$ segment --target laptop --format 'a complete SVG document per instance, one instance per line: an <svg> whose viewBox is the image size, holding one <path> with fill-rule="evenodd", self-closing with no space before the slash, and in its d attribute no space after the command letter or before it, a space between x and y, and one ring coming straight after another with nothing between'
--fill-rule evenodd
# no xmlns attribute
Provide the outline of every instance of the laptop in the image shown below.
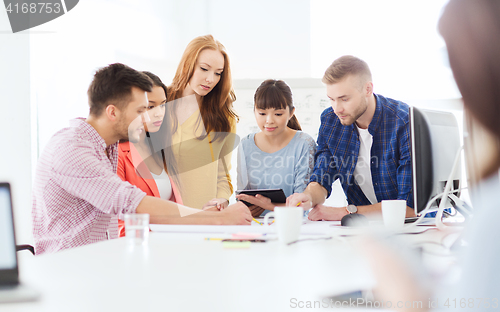
<svg viewBox="0 0 500 312"><path fill-rule="evenodd" d="M10 184L8 183L0 183L0 303L27 301L33 301L39 299L39 292L20 284L19 279L18 263L16 251L13 211Z"/></svg>

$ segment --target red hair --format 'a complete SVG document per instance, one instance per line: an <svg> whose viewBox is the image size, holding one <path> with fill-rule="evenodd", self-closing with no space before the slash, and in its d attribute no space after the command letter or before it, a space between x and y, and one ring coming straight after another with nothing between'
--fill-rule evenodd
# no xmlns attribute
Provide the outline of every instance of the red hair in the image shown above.
<svg viewBox="0 0 500 312"><path fill-rule="evenodd" d="M211 132L216 132L214 140L225 137L231 130L232 126L234 120L238 121L238 117L233 109L233 103L236 99L232 84L232 80L229 59L224 46L211 35L196 37L187 46L182 57L171 85L167 88L167 101L169 102L181 98L184 91L190 80L193 75L198 57L201 51L208 49L218 51L223 55L224 61L224 68L219 81L215 87L206 95L202 98L202 102L199 108L207 134ZM177 130L178 122L175 114L178 103L174 102L174 106L171 111L173 123L173 133ZM205 136L198 138L202 140Z"/></svg>

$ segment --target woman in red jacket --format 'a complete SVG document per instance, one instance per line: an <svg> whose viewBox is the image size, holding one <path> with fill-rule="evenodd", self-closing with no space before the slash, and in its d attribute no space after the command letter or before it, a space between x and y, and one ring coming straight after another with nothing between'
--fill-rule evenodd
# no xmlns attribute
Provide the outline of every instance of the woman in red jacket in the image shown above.
<svg viewBox="0 0 500 312"><path fill-rule="evenodd" d="M141 133L139 142L121 142L119 145L119 151L117 173L122 180L127 181L141 189L148 195L176 202L182 205L182 201L178 189L176 174L175 158L171 155L172 151L170 147L171 137L167 132L160 136L154 134L160 129L164 119L167 99L166 94L166 87L162 82L159 77L149 72L142 72L152 79L153 83L153 90L147 94L149 103L147 109L144 120L144 131ZM125 234L123 221L119 219L119 225L120 237Z"/></svg>

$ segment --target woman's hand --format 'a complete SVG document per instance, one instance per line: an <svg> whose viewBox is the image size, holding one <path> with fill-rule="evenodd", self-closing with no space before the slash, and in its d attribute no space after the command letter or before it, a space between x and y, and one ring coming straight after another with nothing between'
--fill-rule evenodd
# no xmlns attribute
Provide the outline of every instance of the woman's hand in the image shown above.
<svg viewBox="0 0 500 312"><path fill-rule="evenodd" d="M270 199L269 198L259 194L253 196L245 194L239 194L235 197L239 200L244 201L256 206L261 207L259 208L270 210L274 210L274 206Z"/></svg>
<svg viewBox="0 0 500 312"><path fill-rule="evenodd" d="M269 198L266 197L259 194L255 196L244 194L239 194L235 196L239 201L244 201L250 204L249 208L253 218L258 217L265 211L265 209L270 210L274 210L274 206Z"/></svg>
<svg viewBox="0 0 500 312"><path fill-rule="evenodd" d="M261 215L261 214L266 210L258 206L254 205L251 205L248 207L251 213L253 218L260 217Z"/></svg>
<svg viewBox="0 0 500 312"><path fill-rule="evenodd" d="M250 225L252 221L252 217L250 212L247 206L240 202L231 205L227 207L227 209L222 210L219 215L222 217L222 224L227 225Z"/></svg>
<svg viewBox="0 0 500 312"><path fill-rule="evenodd" d="M227 208L229 203L227 199L223 198L214 198L206 203L203 207L202 210L213 210L213 208L215 208L219 211L220 211L226 208L226 206Z"/></svg>

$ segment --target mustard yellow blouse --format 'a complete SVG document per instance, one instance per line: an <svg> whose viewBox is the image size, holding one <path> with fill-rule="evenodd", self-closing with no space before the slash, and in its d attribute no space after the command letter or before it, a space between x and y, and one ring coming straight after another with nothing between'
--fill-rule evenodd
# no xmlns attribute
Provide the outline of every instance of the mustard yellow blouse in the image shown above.
<svg viewBox="0 0 500 312"><path fill-rule="evenodd" d="M231 168L231 159L232 151L238 142L236 139L236 121L232 121L231 133L224 138L208 143L215 137L212 132L202 140L196 138L206 133L201 116L200 111L198 110L176 128L172 141L172 150L177 163L178 172L179 188L184 205L189 207L201 209L203 205L213 198L222 198L229 199L233 191L229 172Z"/></svg>

